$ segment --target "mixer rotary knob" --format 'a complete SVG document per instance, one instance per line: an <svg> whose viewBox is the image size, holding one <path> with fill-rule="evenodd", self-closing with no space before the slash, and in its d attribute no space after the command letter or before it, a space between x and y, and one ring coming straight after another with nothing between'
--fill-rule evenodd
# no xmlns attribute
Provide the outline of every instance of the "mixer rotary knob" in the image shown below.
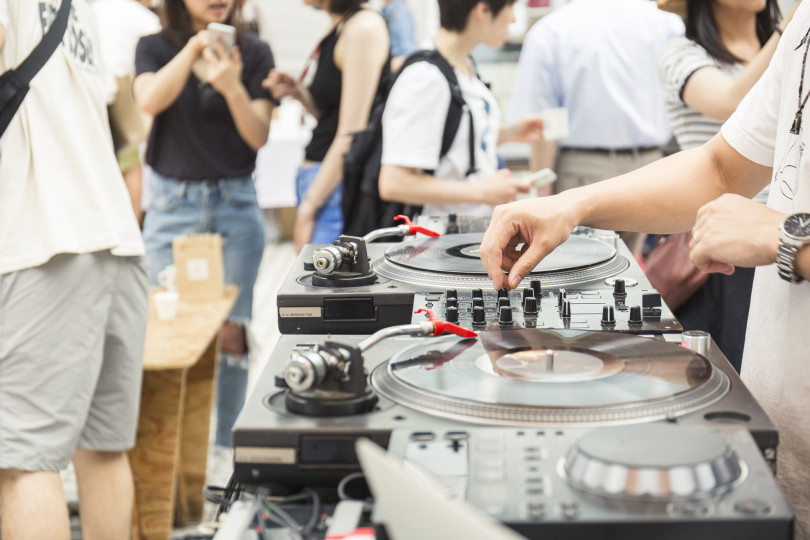
<svg viewBox="0 0 810 540"><path fill-rule="evenodd" d="M453 323L457 323L459 319L458 308L455 306L448 306L446 310L446 321Z"/></svg>
<svg viewBox="0 0 810 540"><path fill-rule="evenodd" d="M607 326L612 326L616 324L615 314L614 307L610 305L603 305L601 324Z"/></svg>
<svg viewBox="0 0 810 540"><path fill-rule="evenodd" d="M537 298L533 296L529 296L524 299L524 313L528 315L533 315L538 313Z"/></svg>
<svg viewBox="0 0 810 540"><path fill-rule="evenodd" d="M508 298L509 296L509 291L504 287L505 288L501 288L498 292L498 298Z"/></svg>
<svg viewBox="0 0 810 540"><path fill-rule="evenodd" d="M632 325L641 325L643 321L642 316L642 311L640 306L636 305L630 307L629 313L629 317L628 322Z"/></svg>
<svg viewBox="0 0 810 540"><path fill-rule="evenodd" d="M472 311L473 317L473 324L477 325L486 323L484 307L482 306L474 306Z"/></svg>
<svg viewBox="0 0 810 540"><path fill-rule="evenodd" d="M499 312L499 321L498 321L500 325L509 325L513 324L513 320L511 308L510 306L501 306Z"/></svg>

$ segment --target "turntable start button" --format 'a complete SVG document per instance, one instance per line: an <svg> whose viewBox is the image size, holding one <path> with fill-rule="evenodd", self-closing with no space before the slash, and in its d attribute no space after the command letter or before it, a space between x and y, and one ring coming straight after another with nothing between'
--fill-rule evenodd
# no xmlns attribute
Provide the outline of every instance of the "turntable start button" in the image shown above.
<svg viewBox="0 0 810 540"><path fill-rule="evenodd" d="M773 512L773 505L766 501L758 499L746 499L738 501L734 505L734 510L741 514L752 516L760 516L767 515Z"/></svg>

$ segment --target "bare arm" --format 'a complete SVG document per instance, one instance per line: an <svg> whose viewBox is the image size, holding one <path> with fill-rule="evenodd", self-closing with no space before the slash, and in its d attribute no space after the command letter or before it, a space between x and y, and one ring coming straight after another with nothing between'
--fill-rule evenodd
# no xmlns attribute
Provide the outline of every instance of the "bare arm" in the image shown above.
<svg viewBox="0 0 810 540"><path fill-rule="evenodd" d="M272 69L261 84L270 91L274 98L278 101L285 97L290 96L301 102L305 109L314 117L318 118L320 114L309 91L300 83L295 80L288 74Z"/></svg>
<svg viewBox="0 0 810 540"><path fill-rule="evenodd" d="M218 43L219 51L217 56L208 48L203 50L203 55L209 64L209 82L225 99L238 132L242 139L254 150L259 150L268 140L272 110L272 105L269 99L257 99L251 100L250 96L241 79L243 64L238 46L233 48L229 57L222 44Z"/></svg>
<svg viewBox="0 0 810 540"><path fill-rule="evenodd" d="M609 229L669 233L687 230L693 225L699 208L725 193L735 193L750 197L757 193L770 179L771 169L751 162L738 153L718 134L706 145L665 158L636 171L582 188L573 189L552 197L525 200L496 208L481 247L481 258L497 289L507 283L501 268L509 271L508 286L515 287L539 261L567 238L573 228L579 224ZM519 252L516 247L522 243L527 244Z"/></svg>
<svg viewBox="0 0 810 540"><path fill-rule="evenodd" d="M295 241L299 249L310 240L318 209L340 183L342 176L343 156L350 146L351 134L365 128L373 101L376 94L383 66L388 60L388 37L385 23L377 14L361 12L347 21L335 48L335 60L342 74L341 100L337 133L323 161L317 176L298 209L296 222Z"/></svg>
<svg viewBox="0 0 810 540"><path fill-rule="evenodd" d="M382 165L379 182L380 195L383 200L396 201L414 205L437 204L472 203L496 205L514 201L517 194L529 190L530 185L512 177L507 169L500 170L484 181L472 183L462 180L447 180L420 173L414 168L389 165Z"/></svg>
<svg viewBox="0 0 810 540"><path fill-rule="evenodd" d="M207 33L204 29L191 38L176 56L163 67L155 73L143 73L137 76L133 83L133 94L136 102L141 109L152 116L156 116L169 107L180 95L191 73L192 66L207 46Z"/></svg>
<svg viewBox="0 0 810 540"><path fill-rule="evenodd" d="M698 69L688 80L683 90L683 100L686 105L699 112L710 117L725 121L729 118L742 100L766 70L776 50L780 37L779 33L775 32L745 68L737 79L733 79L714 66L708 66ZM779 26L783 31L792 18L796 9L801 2L797 2L787 16L781 21Z"/></svg>

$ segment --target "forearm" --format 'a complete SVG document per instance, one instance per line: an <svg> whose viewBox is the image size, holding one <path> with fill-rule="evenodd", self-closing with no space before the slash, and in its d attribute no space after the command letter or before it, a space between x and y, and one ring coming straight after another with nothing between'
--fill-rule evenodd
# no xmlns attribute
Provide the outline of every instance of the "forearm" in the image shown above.
<svg viewBox="0 0 810 540"><path fill-rule="evenodd" d="M342 136L338 135L333 141L323 161L316 177L306 194L306 199L312 203L320 206L329 198L332 193L339 185L342 179L343 156L348 149L352 139L348 136Z"/></svg>
<svg viewBox="0 0 810 540"><path fill-rule="evenodd" d="M701 206L725 193L734 193L751 197L767 183L770 169L753 164L738 154L718 135L705 146L675 154L625 175L566 192L559 196L571 200L579 224L607 229L662 233L673 233L689 229L694 222L697 211Z"/></svg>
<svg viewBox="0 0 810 540"><path fill-rule="evenodd" d="M767 68L776 50L781 35L775 32L759 52L750 62L731 86L729 102L733 104L732 112L756 83L760 78Z"/></svg>
<svg viewBox="0 0 810 540"><path fill-rule="evenodd" d="M299 84L292 96L302 104L305 110L315 118L318 119L320 115L320 112L315 104L310 92L306 88Z"/></svg>
<svg viewBox="0 0 810 540"><path fill-rule="evenodd" d="M395 166L383 165L381 171L379 182L380 195L383 200L399 202L414 205L437 204L477 203L483 202L478 186L469 182L439 179L434 176L417 172L413 169Z"/></svg>
<svg viewBox="0 0 810 540"><path fill-rule="evenodd" d="M180 95L190 75L192 66L198 55L190 47L184 47L173 59L157 72L139 75L136 79L133 89L135 100L141 109L154 116L158 115L170 106Z"/></svg>
<svg viewBox="0 0 810 540"><path fill-rule="evenodd" d="M240 82L225 98L236 127L239 134L246 144L256 151L266 144L269 135L271 106L268 100L260 100L252 101L245 87Z"/></svg>

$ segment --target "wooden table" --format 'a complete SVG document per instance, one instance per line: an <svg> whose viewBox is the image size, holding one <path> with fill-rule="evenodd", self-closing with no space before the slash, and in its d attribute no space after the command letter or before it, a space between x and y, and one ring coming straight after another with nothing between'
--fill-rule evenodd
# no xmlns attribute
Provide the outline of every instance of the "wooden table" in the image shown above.
<svg viewBox="0 0 810 540"><path fill-rule="evenodd" d="M133 517L133 539L165 540L170 537L173 522L181 526L187 522L201 520L203 505L202 490L204 486L208 452L209 430L218 348L219 330L235 301L239 289L234 286L227 286L223 297L215 300L179 300L176 320L162 321L157 319L153 296L160 288L150 290L150 309L146 335L143 381L136 444L129 454L135 485L135 507Z"/></svg>

